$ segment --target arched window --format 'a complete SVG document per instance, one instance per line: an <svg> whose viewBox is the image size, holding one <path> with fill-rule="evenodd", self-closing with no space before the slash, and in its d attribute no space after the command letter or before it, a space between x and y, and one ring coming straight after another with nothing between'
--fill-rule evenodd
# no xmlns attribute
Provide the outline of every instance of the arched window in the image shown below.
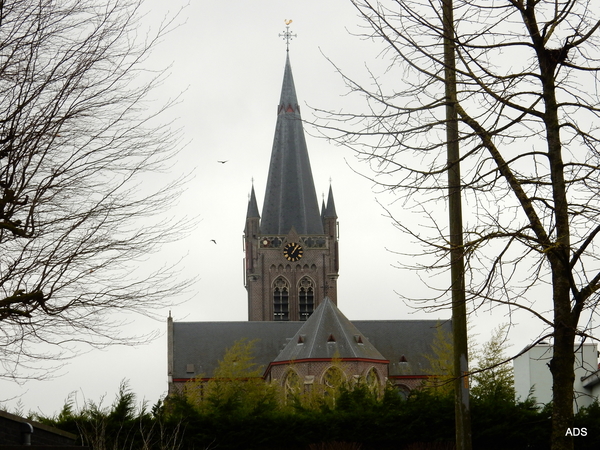
<svg viewBox="0 0 600 450"><path fill-rule="evenodd" d="M366 376L366 384L369 390L374 393L378 393L380 389L381 385L379 375L377 371L374 367L371 367Z"/></svg>
<svg viewBox="0 0 600 450"><path fill-rule="evenodd" d="M394 387L394 391L401 399L405 400L409 397L411 390L409 387L403 384L398 384L393 386Z"/></svg>
<svg viewBox="0 0 600 450"><path fill-rule="evenodd" d="M339 367L335 366L331 366L322 374L322 391L325 402L329 405L335 407L336 402L340 394L340 389L347 381L346 373Z"/></svg>
<svg viewBox="0 0 600 450"><path fill-rule="evenodd" d="M346 380L346 376L342 369L336 366L330 366L324 373L322 379L322 383L328 388L334 390L340 387Z"/></svg>
<svg viewBox="0 0 600 450"><path fill-rule="evenodd" d="M299 286L299 319L302 321L306 321L314 311L314 284L310 278L305 277L300 280Z"/></svg>
<svg viewBox="0 0 600 450"><path fill-rule="evenodd" d="M287 373L284 380L284 384L285 398L287 400L293 398L301 393L301 386L302 386L300 378L294 370L290 369Z"/></svg>
<svg viewBox="0 0 600 450"><path fill-rule="evenodd" d="M284 278L280 277L275 280L273 288L273 321L289 321L289 286L287 282Z"/></svg>

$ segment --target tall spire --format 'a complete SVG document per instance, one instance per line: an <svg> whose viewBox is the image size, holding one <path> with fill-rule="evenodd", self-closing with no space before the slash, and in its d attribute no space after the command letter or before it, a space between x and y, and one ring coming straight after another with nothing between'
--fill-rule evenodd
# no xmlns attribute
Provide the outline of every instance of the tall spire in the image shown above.
<svg viewBox="0 0 600 450"><path fill-rule="evenodd" d="M323 228L318 205L299 107L288 52L286 59L283 82L278 110L278 114L262 213L261 234L288 234L293 226L299 234L323 234Z"/></svg>
<svg viewBox="0 0 600 450"><path fill-rule="evenodd" d="M260 216L258 210L258 208L254 189L254 185L252 185L251 192L248 204L247 214L247 218L259 218Z"/></svg>
<svg viewBox="0 0 600 450"><path fill-rule="evenodd" d="M329 191L327 205L323 215L323 217L333 218L337 218L337 214L336 212L333 194L331 185L330 184Z"/></svg>

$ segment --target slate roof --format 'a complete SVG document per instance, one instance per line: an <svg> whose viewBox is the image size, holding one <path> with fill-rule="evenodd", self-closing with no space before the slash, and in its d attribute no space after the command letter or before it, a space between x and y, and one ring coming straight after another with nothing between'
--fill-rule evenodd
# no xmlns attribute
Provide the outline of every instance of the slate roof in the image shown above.
<svg viewBox="0 0 600 450"><path fill-rule="evenodd" d="M323 217L333 218L337 218L338 217L336 211L333 195L332 188L330 185L327 204L326 210L324 212Z"/></svg>
<svg viewBox="0 0 600 450"><path fill-rule="evenodd" d="M251 191L251 193L248 205L247 214L246 218L260 218L260 214L259 214L254 188L254 186L252 186Z"/></svg>
<svg viewBox="0 0 600 450"><path fill-rule="evenodd" d="M276 362L305 360L310 359L328 359L337 358L348 359L352 358L382 360L387 361L381 354L368 340L341 312L329 298L325 298L309 318L300 328L274 361Z"/></svg>
<svg viewBox="0 0 600 450"><path fill-rule="evenodd" d="M196 376L211 377L218 363L223 357L227 349L241 338L257 339L255 361L264 369L279 356L282 351L306 322L243 322L173 322L172 350L173 354L171 377L176 380L190 379ZM430 375L430 365L424 355L432 353L431 347L438 325L450 332L451 323L432 320L359 320L351 322L389 363L389 375ZM193 365L194 372L188 372L188 365Z"/></svg>
<svg viewBox="0 0 600 450"><path fill-rule="evenodd" d="M320 235L324 233L319 209L297 97L288 53L286 61L274 139L271 156L260 227L262 234L285 235L294 227L299 234L313 234Z"/></svg>
<svg viewBox="0 0 600 450"><path fill-rule="evenodd" d="M431 369L429 361L424 355L433 355L432 346L439 327L451 336L452 330L451 320L354 320L352 322L382 354L389 362L389 375L431 375Z"/></svg>
<svg viewBox="0 0 600 450"><path fill-rule="evenodd" d="M236 342L243 338L251 340L257 339L255 347L255 362L264 369L274 360L279 353L304 322L265 322L255 321L237 322L173 322L173 334L172 338L173 352L172 378L177 379L183 379L197 377L211 378L225 352ZM188 371L189 365L193 365L193 371Z"/></svg>

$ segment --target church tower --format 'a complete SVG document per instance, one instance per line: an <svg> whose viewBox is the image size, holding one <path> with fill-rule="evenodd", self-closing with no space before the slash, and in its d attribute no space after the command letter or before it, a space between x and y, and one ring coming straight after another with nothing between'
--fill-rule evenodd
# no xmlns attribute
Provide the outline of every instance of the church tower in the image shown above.
<svg viewBox="0 0 600 450"><path fill-rule="evenodd" d="M253 186L249 200L244 234L245 250L245 283L248 294L248 317L250 321L305 321L326 297L337 305L338 251L337 218L331 186L326 203L319 209L288 52L286 60L280 100L277 110L277 120L264 201L261 217Z"/></svg>

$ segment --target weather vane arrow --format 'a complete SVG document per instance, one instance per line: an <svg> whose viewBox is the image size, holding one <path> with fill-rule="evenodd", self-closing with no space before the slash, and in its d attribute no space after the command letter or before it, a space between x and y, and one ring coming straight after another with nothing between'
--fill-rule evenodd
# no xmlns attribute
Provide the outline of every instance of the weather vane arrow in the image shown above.
<svg viewBox="0 0 600 450"><path fill-rule="evenodd" d="M291 18L290 20L286 19L285 22L286 26L286 30L282 33L279 34L279 37L282 37L286 42L286 51L289 52L289 44L292 39L297 36L296 34L292 34L289 29L289 26L292 22Z"/></svg>

